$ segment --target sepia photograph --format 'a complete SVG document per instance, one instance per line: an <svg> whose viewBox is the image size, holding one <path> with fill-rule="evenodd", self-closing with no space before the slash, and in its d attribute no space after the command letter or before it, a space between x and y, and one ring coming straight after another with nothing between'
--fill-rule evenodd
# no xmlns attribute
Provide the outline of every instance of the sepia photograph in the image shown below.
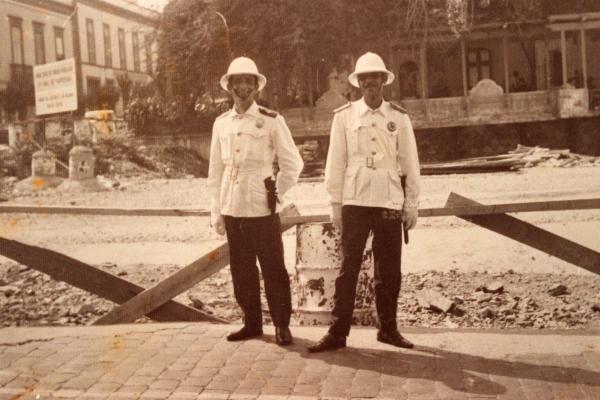
<svg viewBox="0 0 600 400"><path fill-rule="evenodd" d="M132 399L185 400L462 400L600 400L600 0L0 0L0 400Z"/></svg>

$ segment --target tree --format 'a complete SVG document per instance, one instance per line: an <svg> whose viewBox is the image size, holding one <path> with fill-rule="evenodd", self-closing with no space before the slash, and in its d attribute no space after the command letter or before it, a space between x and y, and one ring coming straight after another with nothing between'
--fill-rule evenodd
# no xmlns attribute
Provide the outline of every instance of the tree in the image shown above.
<svg viewBox="0 0 600 400"><path fill-rule="evenodd" d="M159 34L159 60L157 81L157 94L178 104L176 112L184 116L197 115L197 110L208 110L228 95L218 87L218 79L224 73L231 58L243 55L253 58L269 80L263 96L276 108L312 104L321 90L320 83L330 70L344 61L347 55L355 57L366 51L375 51L391 61L396 43L403 39L435 43L436 35L445 36L451 31L458 35L466 35L474 25L491 22L504 23L520 37L527 56L532 60L529 36L532 31L524 28L528 21L542 21L552 13L599 10L600 0L460 0L257 0L215 0L210 2L194 0L171 0L164 11Z"/></svg>

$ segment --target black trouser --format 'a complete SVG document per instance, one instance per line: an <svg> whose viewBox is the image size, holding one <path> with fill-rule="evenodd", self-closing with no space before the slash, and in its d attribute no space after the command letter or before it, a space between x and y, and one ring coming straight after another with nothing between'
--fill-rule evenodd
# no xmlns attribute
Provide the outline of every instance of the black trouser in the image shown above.
<svg viewBox="0 0 600 400"><path fill-rule="evenodd" d="M373 239L372 244L374 260L374 285L376 300L376 306L380 329L390 331L397 329L396 318L397 304L401 281L401 257L402 235L401 211L381 208L354 206L342 206L342 222L343 226L342 243L343 260L341 269L335 283L334 307L332 312L333 318L333 324L328 331L337 336L348 336L354 307L357 282L362 262L364 250L369 233L373 231Z"/></svg>
<svg viewBox="0 0 600 400"><path fill-rule="evenodd" d="M263 217L241 218L224 216L228 241L230 249L230 266L233 282L235 297L244 314L244 325L257 328L262 326L259 274L256 264L257 256L259 261L264 280L266 296L273 324L280 327L287 327L290 321L291 309L291 298L289 277L285 267L283 246L279 216L276 214Z"/></svg>

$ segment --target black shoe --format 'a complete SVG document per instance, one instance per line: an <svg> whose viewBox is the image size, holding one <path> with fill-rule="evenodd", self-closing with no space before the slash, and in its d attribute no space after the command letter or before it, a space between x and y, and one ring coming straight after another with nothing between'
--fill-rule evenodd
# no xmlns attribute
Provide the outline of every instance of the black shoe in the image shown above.
<svg viewBox="0 0 600 400"><path fill-rule="evenodd" d="M313 353L326 351L335 350L346 347L346 337L342 337L333 335L329 333L323 337L317 344L308 347L308 351Z"/></svg>
<svg viewBox="0 0 600 400"><path fill-rule="evenodd" d="M377 334L377 341L385 343L398 347L405 348L412 348L415 346L411 342L402 336L397 330L389 331L379 330Z"/></svg>
<svg viewBox="0 0 600 400"><path fill-rule="evenodd" d="M275 327L275 335L276 343L281 346L285 346L291 344L293 340L291 332L289 328L290 327Z"/></svg>
<svg viewBox="0 0 600 400"><path fill-rule="evenodd" d="M262 328L255 328L244 326L239 331L231 333L227 337L227 341L239 341L248 339L260 336L263 334Z"/></svg>

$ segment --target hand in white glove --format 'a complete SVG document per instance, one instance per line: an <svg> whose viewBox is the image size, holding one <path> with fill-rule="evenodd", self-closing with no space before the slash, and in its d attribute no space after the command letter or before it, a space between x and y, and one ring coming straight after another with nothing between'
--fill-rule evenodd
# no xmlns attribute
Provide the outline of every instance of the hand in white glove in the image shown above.
<svg viewBox="0 0 600 400"><path fill-rule="evenodd" d="M214 230L215 228L216 233L222 236L226 233L224 217L220 214L216 219L213 224Z"/></svg>
<svg viewBox="0 0 600 400"><path fill-rule="evenodd" d="M337 229L342 230L342 207L341 203L332 203L331 206L331 211L330 218L331 222Z"/></svg>
<svg viewBox="0 0 600 400"><path fill-rule="evenodd" d="M407 230L414 228L417 222L418 216L418 209L415 207L405 207L402 211L402 222L404 225L404 229Z"/></svg>

